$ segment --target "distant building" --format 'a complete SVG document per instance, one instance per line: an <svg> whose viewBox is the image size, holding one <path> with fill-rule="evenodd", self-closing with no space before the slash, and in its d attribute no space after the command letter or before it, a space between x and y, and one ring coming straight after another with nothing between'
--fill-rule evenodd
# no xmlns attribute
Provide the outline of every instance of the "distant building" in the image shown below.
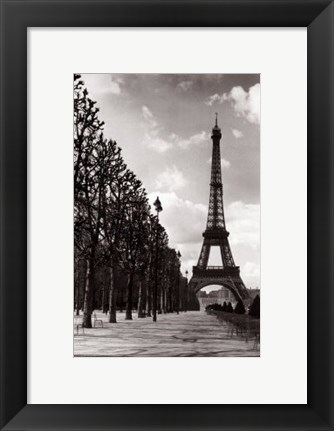
<svg viewBox="0 0 334 431"><path fill-rule="evenodd" d="M226 288L222 287L217 293L218 293L218 298L223 299L227 302L230 301L234 301L234 296L230 290Z"/></svg>
<svg viewBox="0 0 334 431"><path fill-rule="evenodd" d="M212 291L208 293L204 291L199 291L197 296L199 301L201 310L205 309L206 306L212 304L216 303L220 304L231 302L234 308L235 304L236 306L236 301L232 293L228 288L222 287L221 289Z"/></svg>

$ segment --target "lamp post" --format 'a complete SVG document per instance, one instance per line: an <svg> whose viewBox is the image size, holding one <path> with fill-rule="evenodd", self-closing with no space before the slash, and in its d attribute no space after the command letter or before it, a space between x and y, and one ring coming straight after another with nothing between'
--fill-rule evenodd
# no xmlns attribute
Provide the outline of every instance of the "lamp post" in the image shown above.
<svg viewBox="0 0 334 431"><path fill-rule="evenodd" d="M178 276L177 289L177 314L179 314L180 300L180 296L179 292L180 288L180 268L181 264L180 262L181 254L179 250L177 253L177 256L179 260L177 276Z"/></svg>
<svg viewBox="0 0 334 431"><path fill-rule="evenodd" d="M153 292L153 321L156 322L157 318L157 300L158 278L158 257L159 235L158 230L159 218L159 214L162 210L162 206L158 196L154 203L154 206L157 213L157 217L156 236L156 246L155 267L155 280Z"/></svg>

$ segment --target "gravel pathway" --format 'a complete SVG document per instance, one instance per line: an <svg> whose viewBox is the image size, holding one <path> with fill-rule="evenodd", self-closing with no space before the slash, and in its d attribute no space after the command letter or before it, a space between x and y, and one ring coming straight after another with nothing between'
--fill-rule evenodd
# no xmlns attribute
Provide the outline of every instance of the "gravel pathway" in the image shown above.
<svg viewBox="0 0 334 431"><path fill-rule="evenodd" d="M103 328L84 329L84 335L79 329L79 335L74 334L74 356L92 356L147 357L189 357L193 356L226 357L239 357L260 356L259 350L255 350L253 339L246 343L244 339L234 337L230 338L227 334L226 326L219 322L215 316L211 316L202 311L191 311L178 314L157 315L158 322L153 323L151 318L138 319L134 313L132 322L124 320L126 313L117 313L118 324L108 324L106 315L97 312L97 318L103 320Z"/></svg>

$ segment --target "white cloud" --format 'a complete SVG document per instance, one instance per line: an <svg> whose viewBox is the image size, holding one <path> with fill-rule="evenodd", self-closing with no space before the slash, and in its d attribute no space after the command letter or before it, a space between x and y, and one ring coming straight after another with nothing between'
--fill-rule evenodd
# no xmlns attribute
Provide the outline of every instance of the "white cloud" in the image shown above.
<svg viewBox="0 0 334 431"><path fill-rule="evenodd" d="M167 167L157 178L156 183L156 187L159 189L164 189L170 191L178 190L179 189L185 186L187 182L182 172L174 165L171 167Z"/></svg>
<svg viewBox="0 0 334 431"><path fill-rule="evenodd" d="M106 74L83 74L82 77L86 85L90 95L93 96L93 101L98 97L103 94L110 95L108 94L119 95L122 93L122 87L124 83L124 78L116 75Z"/></svg>
<svg viewBox="0 0 334 431"><path fill-rule="evenodd" d="M207 213L207 206L200 203L195 203L189 200L183 199L177 195L174 191L168 192L162 192L158 190L148 195L149 201L152 204L158 195L162 204L163 210L160 214L160 218L161 224L165 227L170 239L170 247L179 248L182 254L187 250L187 256L182 256L186 259L198 259L202 238L202 233L205 229Z"/></svg>
<svg viewBox="0 0 334 431"><path fill-rule="evenodd" d="M236 129L232 129L232 132L235 138L238 139L242 138L244 135L242 131Z"/></svg>
<svg viewBox="0 0 334 431"><path fill-rule="evenodd" d="M143 107L142 105L142 114L145 121L145 127L150 134L157 135L159 131L158 125L152 113L148 107L144 105Z"/></svg>
<svg viewBox="0 0 334 431"><path fill-rule="evenodd" d="M112 94L116 94L117 95L121 93L121 88L120 84L123 84L123 79L119 77L120 78L113 77L112 75L110 84L109 89Z"/></svg>
<svg viewBox="0 0 334 431"><path fill-rule="evenodd" d="M231 163L229 161L222 158L221 161L221 165L222 169L225 169L230 167L231 165Z"/></svg>
<svg viewBox="0 0 334 431"><path fill-rule="evenodd" d="M153 135L147 134L146 133L144 142L145 142L147 146L160 153L164 153L172 147L171 143L170 143L165 140L158 137L154 137Z"/></svg>
<svg viewBox="0 0 334 431"><path fill-rule="evenodd" d="M156 121L152 112L147 106L143 105L142 108L142 115L144 119L143 128L144 126L145 131L144 144L157 152L162 153L168 150L172 147L171 143L163 139L159 136L161 129L158 125L157 121Z"/></svg>
<svg viewBox="0 0 334 431"><path fill-rule="evenodd" d="M210 135L207 132L203 131L187 138L183 138L174 133L170 134L167 139L161 137L162 128L158 124L151 110L144 104L141 109L142 111L142 115L144 120L143 125L145 131L144 144L156 151L162 153L174 147L179 147L183 149L186 149L192 146L202 144L206 142L210 139Z"/></svg>
<svg viewBox="0 0 334 431"><path fill-rule="evenodd" d="M178 82L177 89L185 92L186 92L192 87L193 83L192 81L183 81L179 83Z"/></svg>
<svg viewBox="0 0 334 431"><path fill-rule="evenodd" d="M170 136L170 140L176 145L183 149L187 149L192 146L197 145L203 144L209 141L210 137L210 136L207 132L203 131L201 131L201 132L194 135L193 135L187 139L182 138L177 135L173 133Z"/></svg>
<svg viewBox="0 0 334 431"><path fill-rule="evenodd" d="M221 158L221 166L222 170L229 168L231 165L231 164L228 160ZM212 157L210 157L207 162L211 164L212 161Z"/></svg>
<svg viewBox="0 0 334 431"><path fill-rule="evenodd" d="M260 275L260 268L259 264L252 262L246 262L242 269L242 273L247 277L252 278L258 278Z"/></svg>
<svg viewBox="0 0 334 431"><path fill-rule="evenodd" d="M142 105L142 112L145 119L148 120L153 118L153 114L152 113L148 107L144 105L143 107Z"/></svg>
<svg viewBox="0 0 334 431"><path fill-rule="evenodd" d="M216 103L221 104L223 103L225 99L224 98L224 94L222 95L220 95L216 93L216 94L213 95L207 98L204 102L206 105L211 106Z"/></svg>
<svg viewBox="0 0 334 431"><path fill-rule="evenodd" d="M242 86L236 86L232 88L230 92L220 95L216 93L205 100L205 104L211 106L216 103L221 104L227 101L231 103L234 109L238 116L245 117L250 123L259 124L260 122L260 84L256 84L249 88L248 92L244 90Z"/></svg>
<svg viewBox="0 0 334 431"><path fill-rule="evenodd" d="M248 93L240 86L233 87L231 91L228 94L224 93L225 99L229 101L232 105L237 115L245 117L250 123L259 124L260 122L260 84L256 84L249 88Z"/></svg>
<svg viewBox="0 0 334 431"><path fill-rule="evenodd" d="M238 244L255 248L259 246L260 242L260 204L247 204L241 201L237 201L230 204L226 209L226 219L227 229L230 233L229 239L232 245L236 245Z"/></svg>

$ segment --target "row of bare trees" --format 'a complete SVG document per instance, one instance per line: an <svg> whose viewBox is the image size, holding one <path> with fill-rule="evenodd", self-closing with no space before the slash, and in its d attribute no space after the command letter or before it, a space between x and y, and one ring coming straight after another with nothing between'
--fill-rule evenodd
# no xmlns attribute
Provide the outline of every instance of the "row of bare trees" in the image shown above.
<svg viewBox="0 0 334 431"><path fill-rule="evenodd" d="M79 74L74 76L74 209L75 271L75 305L77 312L83 309L83 327L92 327L92 314L95 309L100 308L109 313L109 322L116 322L116 308L122 308L125 295L125 319L132 319L132 311L136 305L139 317L150 316L152 308L152 296L155 265L158 265L159 288L158 295L158 309L162 312L172 312L187 308L188 295L182 286L188 285L181 275L179 257L174 249L168 248L168 237L166 231L160 224L157 217L151 214L146 192L141 183L127 166L122 156L120 148L115 141L105 139L103 132L104 123L99 120L97 104L90 99ZM156 249L158 245L159 257L156 262ZM182 291L180 296L180 283Z"/></svg>

